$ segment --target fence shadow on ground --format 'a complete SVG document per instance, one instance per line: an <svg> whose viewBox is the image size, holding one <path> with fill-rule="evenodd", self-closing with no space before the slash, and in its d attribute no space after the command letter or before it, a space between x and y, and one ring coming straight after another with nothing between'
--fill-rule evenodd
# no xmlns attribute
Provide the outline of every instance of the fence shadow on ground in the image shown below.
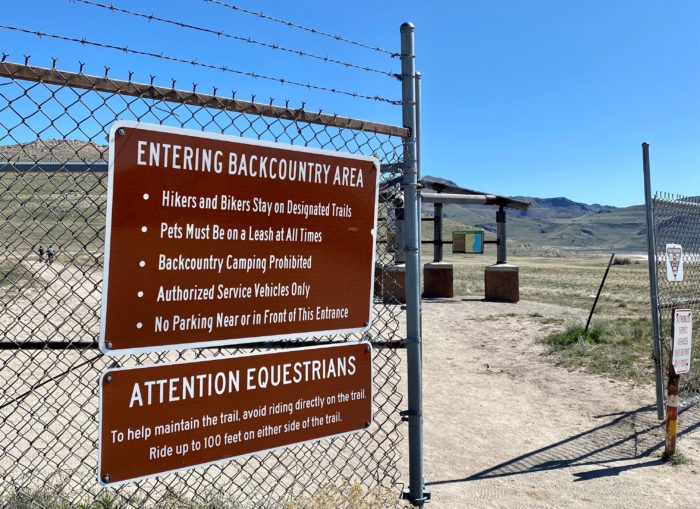
<svg viewBox="0 0 700 509"><path fill-rule="evenodd" d="M656 405L650 405L631 411L612 414L595 416L596 419L605 420L603 424L542 448L527 453L485 470L463 478L438 480L426 483L428 485L438 485L474 481L567 468L605 464L605 468L573 474L576 482L617 475L622 471L663 464L660 458L660 451L663 447L665 424L656 419ZM700 404L696 404L679 412L679 438L700 428ZM636 460L650 457L650 461L620 466L607 466L611 463Z"/></svg>

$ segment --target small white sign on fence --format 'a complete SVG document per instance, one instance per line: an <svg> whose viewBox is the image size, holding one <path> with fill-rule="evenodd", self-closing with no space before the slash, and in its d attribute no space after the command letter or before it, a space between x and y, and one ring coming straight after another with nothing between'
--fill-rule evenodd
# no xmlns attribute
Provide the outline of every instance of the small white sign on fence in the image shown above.
<svg viewBox="0 0 700 509"><path fill-rule="evenodd" d="M676 309L674 312L673 344L672 363L676 374L684 374L690 371L692 344L692 310L688 309Z"/></svg>
<svg viewBox="0 0 700 509"><path fill-rule="evenodd" d="M666 244L666 264L667 280L670 282L679 282L683 281L684 274L683 251L681 244Z"/></svg>

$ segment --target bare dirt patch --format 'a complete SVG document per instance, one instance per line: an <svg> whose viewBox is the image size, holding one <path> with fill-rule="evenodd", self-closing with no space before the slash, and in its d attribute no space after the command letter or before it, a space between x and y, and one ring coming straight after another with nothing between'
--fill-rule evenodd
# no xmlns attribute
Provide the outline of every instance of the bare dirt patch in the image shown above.
<svg viewBox="0 0 700 509"><path fill-rule="evenodd" d="M700 434L690 432L700 426L700 409L690 409L681 414L682 433L679 447L687 461L675 466L661 462L663 426L656 418L652 383L623 382L581 370L572 370L552 364L539 338L561 328L561 321L581 320L585 310L527 301L516 304L485 303L476 298L430 301L423 303L426 483L432 492L432 507L587 507L697 507L700 503ZM402 466L407 480L407 453Z"/></svg>

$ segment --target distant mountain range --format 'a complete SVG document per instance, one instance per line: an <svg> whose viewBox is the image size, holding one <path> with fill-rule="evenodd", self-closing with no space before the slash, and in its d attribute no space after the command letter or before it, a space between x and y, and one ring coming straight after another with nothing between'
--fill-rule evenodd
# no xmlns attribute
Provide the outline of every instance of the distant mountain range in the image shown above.
<svg viewBox="0 0 700 509"><path fill-rule="evenodd" d="M515 198L531 202L531 207L527 215L532 218L547 218L545 219L559 218L563 219L577 217L587 214L593 214L603 212L610 212L616 209L616 207L606 205L594 204L588 204L576 202L564 197L548 198L542 198L519 196L513 197Z"/></svg>
<svg viewBox="0 0 700 509"><path fill-rule="evenodd" d="M643 205L620 208L606 205L578 203L564 197L550 198L542 198L519 196L515 198L531 202L529 211L507 210L507 218L508 238L521 243L551 247L563 250L589 251L642 252L646 251L646 217ZM495 207L468 205L445 205L444 210L445 217L465 225L481 227L489 231L495 231ZM428 216L432 215L432 207L424 207L424 215ZM453 182L433 177L428 178L455 185Z"/></svg>

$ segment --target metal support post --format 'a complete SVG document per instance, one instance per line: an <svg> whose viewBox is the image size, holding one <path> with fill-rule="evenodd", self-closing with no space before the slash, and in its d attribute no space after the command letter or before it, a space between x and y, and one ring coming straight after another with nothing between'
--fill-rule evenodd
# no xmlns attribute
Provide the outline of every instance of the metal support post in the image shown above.
<svg viewBox="0 0 700 509"><path fill-rule="evenodd" d="M506 213L503 206L500 207L497 213L497 264L503 264L507 263L507 254L506 245L507 241L506 236Z"/></svg>
<svg viewBox="0 0 700 509"><path fill-rule="evenodd" d="M418 187L418 171L416 127L416 91L414 37L414 26L410 23L404 23L401 28L402 110L403 124L410 132L409 137L404 139L403 167L406 267L406 314L407 335L406 339L408 390L408 410L404 413L408 421L409 453L409 487L404 493L404 498L420 508L427 500L424 488L423 449L422 357L421 353L420 280L420 209Z"/></svg>
<svg viewBox="0 0 700 509"><path fill-rule="evenodd" d="M394 257L396 265L404 264L406 260L405 255L405 221L403 204L401 207L394 207L395 229L395 238Z"/></svg>
<svg viewBox="0 0 700 509"><path fill-rule="evenodd" d="M421 137L420 133L421 127L421 84L422 74L416 70L415 75L415 115L416 119L414 128L415 132L416 154L416 170L418 183L421 177ZM418 256L419 264L422 259L422 201L419 194L418 199L418 237ZM422 338L422 300L419 301L420 334ZM419 291L423 286L423 272L419 269L419 276L418 285Z"/></svg>
<svg viewBox="0 0 700 509"><path fill-rule="evenodd" d="M443 239L442 235L443 231L443 203L435 203L434 206L434 262L441 262L443 259Z"/></svg>
<svg viewBox="0 0 700 509"><path fill-rule="evenodd" d="M667 389L666 418L665 447L663 455L663 459L668 460L676 453L676 448L678 424L678 409L680 381L680 375L676 374L671 355L669 356L668 367L668 382Z"/></svg>
<svg viewBox="0 0 700 509"><path fill-rule="evenodd" d="M657 409L658 419L663 420L665 415L664 402L664 394L662 370L662 355L659 317L656 245L653 210L650 173L649 144L645 142L642 146L643 150L643 165L647 230L648 252L648 264L650 284L650 294L652 321L652 333L653 353L655 365L655 374Z"/></svg>
<svg viewBox="0 0 700 509"><path fill-rule="evenodd" d="M415 71L415 99L416 103L415 108L415 115L416 119L414 129L415 127L415 132L417 177L420 181L421 175L421 138L420 134L421 118L421 87L422 73ZM420 207L420 200L419 205Z"/></svg>
<svg viewBox="0 0 700 509"><path fill-rule="evenodd" d="M589 315L585 328L586 333L588 331L600 297L603 289L611 267L613 262L615 258L615 253L612 253L605 271L600 285L591 309Z"/></svg>

